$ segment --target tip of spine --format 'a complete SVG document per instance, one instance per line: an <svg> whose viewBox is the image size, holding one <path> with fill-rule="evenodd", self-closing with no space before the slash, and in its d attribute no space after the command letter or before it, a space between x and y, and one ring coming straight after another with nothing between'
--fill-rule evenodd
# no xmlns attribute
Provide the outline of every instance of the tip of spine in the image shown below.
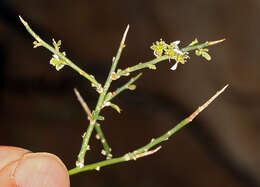
<svg viewBox="0 0 260 187"><path fill-rule="evenodd" d="M214 45L222 42L226 40L225 38L219 40L213 41L208 42L209 45Z"/></svg>
<svg viewBox="0 0 260 187"><path fill-rule="evenodd" d="M230 85L228 84L224 86L220 91L221 92L222 92Z"/></svg>
<svg viewBox="0 0 260 187"><path fill-rule="evenodd" d="M26 21L24 21L24 20L21 16L20 14L19 17L20 21L24 24L22 25L28 25Z"/></svg>
<svg viewBox="0 0 260 187"><path fill-rule="evenodd" d="M128 24L124 33L123 36L121 43L124 44L125 42L126 37L129 29L130 25Z"/></svg>

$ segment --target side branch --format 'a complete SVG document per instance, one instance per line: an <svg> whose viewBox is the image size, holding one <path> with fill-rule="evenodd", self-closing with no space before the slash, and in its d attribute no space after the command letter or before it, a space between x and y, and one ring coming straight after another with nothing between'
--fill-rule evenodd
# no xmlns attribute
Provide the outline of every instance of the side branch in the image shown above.
<svg viewBox="0 0 260 187"><path fill-rule="evenodd" d="M74 88L74 92L76 96L82 107L86 113L88 117L89 120L91 120L91 111L88 106L87 104L82 97L76 88Z"/></svg>
<svg viewBox="0 0 260 187"><path fill-rule="evenodd" d="M185 47L181 49L182 52L186 52L191 51L198 49L204 48L210 46L215 45L222 42L226 40L225 38L222 39L214 41L208 41L204 43L200 44L198 44L190 46Z"/></svg>
<svg viewBox="0 0 260 187"><path fill-rule="evenodd" d="M95 128L98 134L96 135L101 139L101 143L102 143L106 153L107 157L107 159L110 159L112 157L111 153L111 149L108 144L100 126L100 124L96 123ZM76 95L78 100L86 113L88 117L89 122L90 120L90 124L92 127L93 122L93 118L90 110L87 104L82 97L76 88L74 88L75 95ZM90 136L86 132L83 136L83 137L85 140L82 145L83 145L82 151L78 156L78 157L80 161L77 162L77 165L79 165L79 167L82 167L82 159L83 161L85 156L87 149L88 151L89 146L88 144Z"/></svg>
<svg viewBox="0 0 260 187"><path fill-rule="evenodd" d="M39 44L38 45L38 46L42 46L49 50L50 51L54 54L56 55L61 59L69 66L76 71L81 75L90 81L93 85L94 86L98 89L100 89L101 85L101 84L98 83L93 76L87 73L80 68L63 54L44 41L32 30L27 22L23 20L23 19L20 15L19 17L20 19L23 24L28 32L32 35Z"/></svg>
<svg viewBox="0 0 260 187"><path fill-rule="evenodd" d="M130 153L125 154L125 155L120 157L91 164L85 166L81 168L77 167L70 170L69 171L69 175L72 175L86 171L93 170L100 170L100 168L106 166L118 163L137 159L154 153L158 151L161 147L159 147L153 150L149 150L158 144L169 139L169 137L170 137L181 129L188 124L203 110L214 100L222 93L224 92L228 85L227 84L224 88L219 91L199 108L202 108L197 110L188 117L179 123L167 132L161 136L155 139L154 138L146 145Z"/></svg>
<svg viewBox="0 0 260 187"><path fill-rule="evenodd" d="M201 106L193 113L187 118L190 122L191 121L201 112L207 107L208 107L208 105L214 101L219 95L225 91L225 89L230 85L227 85L220 90L205 103Z"/></svg>
<svg viewBox="0 0 260 187"><path fill-rule="evenodd" d="M139 79L141 77L142 73L139 73L137 76L133 77L126 83L121 87L117 89L110 94L108 93L106 98L105 99L104 103L108 102L118 95L122 92L128 89L133 90L135 89L135 85L132 84Z"/></svg>
<svg viewBox="0 0 260 187"><path fill-rule="evenodd" d="M104 137L103 133L102 133L100 125L96 123L98 121L99 115L103 106L105 97L113 79L113 75L114 73L119 60L124 47L125 47L125 41L127 33L129 29L129 25L128 25L123 35L119 48L117 52L116 57L113 58L112 63L109 74L106 81L104 86L100 93L97 104L95 109L92 113L92 117L93 119L89 125L87 130L85 134L83 135L83 139L81 149L78 155L78 159L76 163L77 168L83 168L84 164L84 161L89 141L90 137L92 134L94 127L95 127L99 137ZM110 149L108 146L108 144L104 144L105 142L103 141L103 146L106 151L108 159L111 155L110 153Z"/></svg>
<svg viewBox="0 0 260 187"><path fill-rule="evenodd" d="M151 68L151 66L156 64L162 61L170 59L169 58L169 56L165 55L160 57L159 57L149 61L142 63L140 63L134 66L130 67L127 68L119 72L117 72L117 76L127 75L132 72L142 69L147 68ZM225 39L221 39L221 40L212 41L208 41L201 44L198 44L190 46L185 47L180 50L183 52L187 52L192 51L198 49L204 48L210 46L215 45L224 41L225 41Z"/></svg>

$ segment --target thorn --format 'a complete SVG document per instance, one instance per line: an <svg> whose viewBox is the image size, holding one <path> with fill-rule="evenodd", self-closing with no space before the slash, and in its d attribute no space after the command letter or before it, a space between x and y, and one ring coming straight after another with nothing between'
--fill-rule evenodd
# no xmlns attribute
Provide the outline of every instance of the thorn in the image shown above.
<svg viewBox="0 0 260 187"><path fill-rule="evenodd" d="M80 137L84 138L86 134L86 132L84 132L84 134Z"/></svg>
<svg viewBox="0 0 260 187"><path fill-rule="evenodd" d="M124 45L125 44L125 40L130 26L128 25L130 24L128 24L124 33L121 41L121 45Z"/></svg>
<svg viewBox="0 0 260 187"><path fill-rule="evenodd" d="M88 106L87 104L82 97L76 88L74 88L74 92L78 100L86 113L88 117L88 118L92 119L91 111Z"/></svg>
<svg viewBox="0 0 260 187"><path fill-rule="evenodd" d="M146 156L150 155L155 153L161 149L161 146L157 147L157 148L150 151L146 151L140 154L136 155L135 155L134 159L136 159Z"/></svg>
<svg viewBox="0 0 260 187"><path fill-rule="evenodd" d="M22 25L27 26L29 24L19 15L20 21L24 24Z"/></svg>
<svg viewBox="0 0 260 187"><path fill-rule="evenodd" d="M222 42L226 40L225 38L219 40L213 41L208 42L208 44L209 46L217 44Z"/></svg>
<svg viewBox="0 0 260 187"><path fill-rule="evenodd" d="M222 94L229 85L227 84L226 86L221 89L222 90L217 91L217 93L213 96L205 103L201 106L187 118L187 120L191 121L201 112L211 103L221 94Z"/></svg>

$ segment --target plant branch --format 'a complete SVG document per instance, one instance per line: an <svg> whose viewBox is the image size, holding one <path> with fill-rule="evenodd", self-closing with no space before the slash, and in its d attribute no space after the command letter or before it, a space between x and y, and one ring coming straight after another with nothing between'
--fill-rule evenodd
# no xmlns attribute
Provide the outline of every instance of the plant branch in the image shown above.
<svg viewBox="0 0 260 187"><path fill-rule="evenodd" d="M153 59L153 60L142 63L137 64L137 65L130 67L127 68L121 71L117 72L117 76L120 76L125 75L138 70L146 68L151 68L151 65L154 65L162 61L167 60L170 58L166 55L160 57ZM226 39L220 39L222 40L212 41L208 41L201 44L194 45L185 47L181 49L182 52L186 52L191 51L198 49L204 48L210 46L215 45L224 41Z"/></svg>
<svg viewBox="0 0 260 187"><path fill-rule="evenodd" d="M210 46L215 45L224 41L226 40L224 39L219 39L221 40L212 41L208 41L201 44L198 44L190 46L185 47L181 49L182 52L186 52L198 49L204 48Z"/></svg>
<svg viewBox="0 0 260 187"><path fill-rule="evenodd" d="M116 57L114 57L112 61L112 65L108 76L106 82L104 86L104 89L102 93L101 93L95 110L99 113L102 108L102 107L104 100L105 97L113 79L115 79L115 70L119 60L124 47L125 47L125 41L127 33L129 29L129 25L128 25L123 35L123 37L120 44L119 48L117 52Z"/></svg>
<svg viewBox="0 0 260 187"><path fill-rule="evenodd" d="M101 92L103 89L100 83L97 82L93 76L87 73L81 69L70 60L62 53L56 48L54 48L41 39L30 27L27 22L23 20L21 16L19 16L20 19L23 24L28 32L35 38L38 43L37 43L36 47L43 46L61 59L69 66L76 71L81 75L87 79L92 83L92 86L96 87L98 92ZM100 126L95 126L95 122L96 122L93 118L87 105L77 91L78 90L74 90L76 94L79 101L87 114L90 121L90 124L86 133L84 133L83 138L81 149L82 150L78 156L79 160L84 160L85 155L87 150L89 147L88 145L89 139L92 133L93 128L96 127L96 130L98 134L102 137L103 137L103 140L102 144L104 145L103 141L104 142L105 138L104 135ZM82 162L77 161L76 164L80 166L81 167L83 166ZM107 146L107 142L105 146L106 148Z"/></svg>
<svg viewBox="0 0 260 187"><path fill-rule="evenodd" d="M133 89L135 88L131 88L131 85L137 80L141 77L142 73L139 73L138 75L132 78L126 83L121 87L117 89L113 92L112 92L110 97L106 97L105 101L104 102L104 103L108 102L118 95L119 94L125 90L129 89Z"/></svg>
<svg viewBox="0 0 260 187"><path fill-rule="evenodd" d="M82 107L86 113L88 117L89 120L91 120L91 111L88 106L87 104L82 97L76 88L74 88L74 92L76 96Z"/></svg>
<svg viewBox="0 0 260 187"><path fill-rule="evenodd" d="M125 75L130 73L141 69L148 68L152 65L154 65L162 61L170 59L169 58L169 57L165 55L166 56L162 56L154 59L153 60L142 63L140 63L134 66L130 67L127 68L117 73L118 77L119 76Z"/></svg>
<svg viewBox="0 0 260 187"><path fill-rule="evenodd" d="M26 21L25 22L21 16L19 16L20 19L23 24L28 32L34 37L37 42L39 42L38 46L42 46L49 50L50 51L54 54L56 55L61 59L69 66L76 71L81 75L90 81L96 88L100 88L101 87L101 83L100 85L95 79L94 76L91 75L87 73L81 69L74 63L63 54L41 39L30 27Z"/></svg>
<svg viewBox="0 0 260 187"><path fill-rule="evenodd" d="M188 120L191 121L201 112L206 108L207 108L209 104L213 102L220 94L224 92L224 90L230 85L227 85L220 90L205 103L201 106L200 107L199 106L197 110L188 117Z"/></svg>
<svg viewBox="0 0 260 187"><path fill-rule="evenodd" d="M112 150L108 144L106 139L102 131L99 131L101 132L97 133L96 137L98 140L99 138L103 146L105 152L104 154L106 157L106 159L111 159L112 157L111 150L112 152ZM97 131L98 132L97 128L98 129L102 130L101 129L100 124L98 123L97 122L95 127ZM103 154L103 149L102 152Z"/></svg>
<svg viewBox="0 0 260 187"><path fill-rule="evenodd" d="M227 84L224 88L219 91L212 97L187 118L183 120L167 132L161 136L155 139L152 139L149 143L142 147L130 153L125 154L125 155L120 157L91 164L85 166L81 168L77 168L77 167L70 170L69 171L69 175L72 175L86 171L92 170L97 169L95 170L100 170L100 168L106 166L118 163L137 159L144 156L149 155L157 151L158 148L154 150L149 150L152 148L162 142L165 141L174 134L188 124L203 110L214 100L222 93L224 92L228 85Z"/></svg>
<svg viewBox="0 0 260 187"><path fill-rule="evenodd" d="M101 143L102 143L106 153L107 157L107 159L110 159L112 156L110 152L111 152L111 149L108 144L104 135L100 126L100 124L96 123L95 128L97 132L97 135L101 141ZM87 104L82 97L76 88L74 88L74 91L77 97L77 98L82 106L87 115L89 120L93 119L92 118L91 110L89 108ZM84 146L86 146L85 144Z"/></svg>
<svg viewBox="0 0 260 187"><path fill-rule="evenodd" d="M86 150L88 146L88 143L94 127L96 126L96 129L99 136L102 137L101 129L99 125L95 125L97 120L99 119L99 114L101 110L103 107L104 99L110 86L112 81L113 81L113 77L115 73L114 73L119 60L123 49L125 46L125 41L127 33L129 29L129 25L128 25L123 35L119 48L117 52L116 57L114 57L112 61L112 65L108 76L103 89L100 92L99 98L95 109L92 114L92 122L90 123L86 132L83 136L83 139L81 149L78 155L78 159L76 162L76 166L80 168L82 168L84 165L84 161L86 153ZM106 149L108 155L106 156L109 156L111 148L104 147L109 145L103 143L104 149Z"/></svg>

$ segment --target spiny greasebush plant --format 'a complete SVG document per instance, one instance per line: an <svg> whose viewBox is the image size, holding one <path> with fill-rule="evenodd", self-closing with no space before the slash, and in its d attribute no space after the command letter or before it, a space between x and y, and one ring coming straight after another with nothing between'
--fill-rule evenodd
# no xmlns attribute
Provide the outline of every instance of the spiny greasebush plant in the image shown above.
<svg viewBox="0 0 260 187"><path fill-rule="evenodd" d="M27 22L23 20L21 16L19 18L29 33L32 35L35 40L33 43L33 48L44 47L53 53L49 63L54 66L58 72L64 67L69 66L90 82L92 87L96 90L99 95L99 97L95 108L91 110L78 91L74 89L76 95L88 117L89 125L82 137L83 138L82 143L75 166L75 168L69 170L69 175L73 175L82 172L90 170L99 170L105 166L127 161L139 159L139 158L150 155L158 151L162 146L155 147L160 143L166 140L182 128L188 124L203 110L218 96L226 89L228 85L223 88L190 115L164 134L156 138L152 138L147 144L131 152L127 153L120 157L112 158L111 149L105 137L100 124L105 118L101 114L102 109L106 107L111 107L120 113L121 110L119 106L112 102L115 97L125 90L134 90L137 88L134 84L140 77L143 74L141 73L131 78L122 86L115 90L110 90L110 86L112 82L124 76L129 76L136 71L148 68L154 70L158 67L155 66L160 62L167 61L174 61L175 63L171 68L171 70L175 70L179 64L185 64L188 60L190 58L189 53L195 51L195 55L204 57L208 61L212 60L208 52L209 50L207 47L223 42L225 39L214 41L208 41L200 44L197 39L193 41L187 46L183 48L179 48L180 41L175 41L168 44L162 39L153 43L151 47L155 58L149 61L142 63L123 69L118 69L117 66L122 52L125 46L125 41L129 28L129 24L124 33L115 57L112 58L112 64L109 73L105 82L103 85L96 80L94 76L86 72L79 67L67 57L65 52L60 52L61 43L60 39L57 43L54 39L52 45L50 45L40 38L30 27ZM95 163L85 165L85 160L87 151L90 150L89 141L94 129L96 132L96 138L100 140L103 146L103 150L101 152L106 158L105 160Z"/></svg>

